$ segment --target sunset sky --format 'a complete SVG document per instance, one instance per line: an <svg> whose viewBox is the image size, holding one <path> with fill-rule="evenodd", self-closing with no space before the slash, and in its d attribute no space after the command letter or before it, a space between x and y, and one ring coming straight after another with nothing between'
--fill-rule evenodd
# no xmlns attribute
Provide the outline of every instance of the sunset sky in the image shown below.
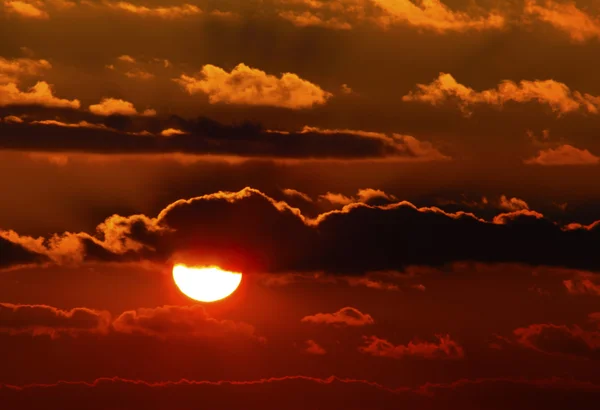
<svg viewBox="0 0 600 410"><path fill-rule="evenodd" d="M0 0L0 410L385 410L398 409L477 410L595 408L600 393L600 1L589 0ZM174 265L211 266L243 275L238 290L220 301L205 304L188 297L173 278Z"/></svg>

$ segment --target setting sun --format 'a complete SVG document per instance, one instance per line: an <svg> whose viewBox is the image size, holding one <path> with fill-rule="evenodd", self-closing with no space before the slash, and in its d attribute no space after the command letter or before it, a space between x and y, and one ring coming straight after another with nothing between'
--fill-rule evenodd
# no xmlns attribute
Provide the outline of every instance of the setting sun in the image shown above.
<svg viewBox="0 0 600 410"><path fill-rule="evenodd" d="M182 264L176 264L173 269L173 277L176 284L185 295L195 300L203 302L214 302L225 298L233 293L238 287L241 282L242 277L242 273L231 272L225 271L216 266L202 267L188 267Z"/></svg>

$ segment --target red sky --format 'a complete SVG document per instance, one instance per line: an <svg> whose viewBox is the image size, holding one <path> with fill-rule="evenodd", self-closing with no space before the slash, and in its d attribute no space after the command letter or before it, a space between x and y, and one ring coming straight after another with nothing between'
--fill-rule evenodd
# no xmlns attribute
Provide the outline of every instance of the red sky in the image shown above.
<svg viewBox="0 0 600 410"><path fill-rule="evenodd" d="M4 0L0 2L0 402L1 410L228 409L555 409L592 407L600 397L600 257L597 248L600 241L600 83L597 72L600 43L600 4L591 0L147 0ZM241 285L230 297L215 303L199 303L185 296L172 281L173 264L212 265L244 273Z"/></svg>

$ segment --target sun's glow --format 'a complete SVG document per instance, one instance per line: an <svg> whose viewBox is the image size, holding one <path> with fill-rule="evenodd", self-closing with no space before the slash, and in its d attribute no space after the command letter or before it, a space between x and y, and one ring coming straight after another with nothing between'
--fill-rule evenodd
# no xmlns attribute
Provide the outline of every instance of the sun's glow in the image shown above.
<svg viewBox="0 0 600 410"><path fill-rule="evenodd" d="M241 283L242 277L242 273L231 272L225 271L216 266L204 267L189 267L183 264L176 264L173 269L173 277L176 284L185 295L195 300L203 302L214 302L225 298L232 294L238 287Z"/></svg>

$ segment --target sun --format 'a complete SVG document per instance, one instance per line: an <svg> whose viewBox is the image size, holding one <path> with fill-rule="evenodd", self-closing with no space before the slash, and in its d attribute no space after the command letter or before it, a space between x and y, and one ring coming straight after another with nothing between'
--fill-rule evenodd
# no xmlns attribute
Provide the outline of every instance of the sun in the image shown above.
<svg viewBox="0 0 600 410"><path fill-rule="evenodd" d="M232 294L238 287L241 283L242 277L242 273L231 272L225 271L216 266L200 267L189 267L183 264L176 264L173 268L173 275L174 281L181 291L187 296L195 300L203 302L214 302L225 298Z"/></svg>

